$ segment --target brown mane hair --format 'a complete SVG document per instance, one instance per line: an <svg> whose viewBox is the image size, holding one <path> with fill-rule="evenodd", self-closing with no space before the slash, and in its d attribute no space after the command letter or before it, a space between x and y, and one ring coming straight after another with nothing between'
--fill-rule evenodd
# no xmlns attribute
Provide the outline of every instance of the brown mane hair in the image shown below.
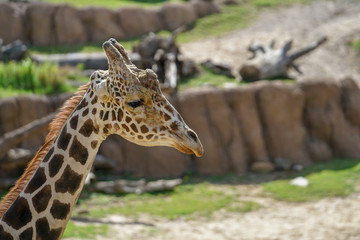
<svg viewBox="0 0 360 240"><path fill-rule="evenodd" d="M49 129L50 130L45 140L45 144L41 147L32 160L31 160L21 178L17 181L15 185L10 191L3 199L0 204L0 219L7 210L16 199L19 195L35 172L38 167L49 150L64 124L74 109L78 104L83 97L90 85L90 82L88 84L81 86L75 94L74 96L67 100L63 106L60 111L54 119L50 124Z"/></svg>

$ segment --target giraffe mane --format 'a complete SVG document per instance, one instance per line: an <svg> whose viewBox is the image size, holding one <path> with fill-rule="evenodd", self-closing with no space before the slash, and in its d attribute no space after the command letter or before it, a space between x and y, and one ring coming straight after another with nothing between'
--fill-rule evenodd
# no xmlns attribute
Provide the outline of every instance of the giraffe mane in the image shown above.
<svg viewBox="0 0 360 240"><path fill-rule="evenodd" d="M0 203L0 219L7 210L16 199L24 188L31 177L33 175L52 145L63 126L66 121L75 108L83 97L90 85L90 82L78 88L74 96L67 100L63 106L60 111L49 125L49 132L45 139L45 143L38 151L34 157L29 163L21 178L17 181L15 185L10 191L3 199Z"/></svg>

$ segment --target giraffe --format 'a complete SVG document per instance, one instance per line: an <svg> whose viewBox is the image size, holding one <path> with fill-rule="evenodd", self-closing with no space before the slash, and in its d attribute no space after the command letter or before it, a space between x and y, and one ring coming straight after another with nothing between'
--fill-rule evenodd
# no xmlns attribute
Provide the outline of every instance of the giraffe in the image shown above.
<svg viewBox="0 0 360 240"><path fill-rule="evenodd" d="M122 45L112 38L102 44L108 60L109 67L107 71L96 70L90 77L90 82L79 88L78 92L66 102L50 125L50 131L45 140L45 144L40 149L30 163L22 176L0 204L0 240L33 239L60 239L64 231L72 210L80 194L86 177L90 170L100 145L110 134L117 134L134 143L145 146L168 146L173 147L184 153L193 154L199 157L203 155L203 148L200 141L195 132L188 127L180 115L162 94L156 74L151 69L142 70L133 65Z"/></svg>

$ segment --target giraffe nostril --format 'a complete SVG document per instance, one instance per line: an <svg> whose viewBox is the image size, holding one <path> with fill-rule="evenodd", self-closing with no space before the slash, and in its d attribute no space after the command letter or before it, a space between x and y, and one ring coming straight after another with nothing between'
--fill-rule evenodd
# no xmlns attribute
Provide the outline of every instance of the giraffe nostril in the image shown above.
<svg viewBox="0 0 360 240"><path fill-rule="evenodd" d="M187 133L190 138L196 142L197 142L197 137L195 133L191 130L187 130L189 131Z"/></svg>

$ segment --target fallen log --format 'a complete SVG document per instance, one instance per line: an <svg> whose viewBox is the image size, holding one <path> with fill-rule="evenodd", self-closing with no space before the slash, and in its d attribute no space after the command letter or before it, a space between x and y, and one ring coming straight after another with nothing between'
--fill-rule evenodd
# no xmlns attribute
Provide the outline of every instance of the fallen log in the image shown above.
<svg viewBox="0 0 360 240"><path fill-rule="evenodd" d="M147 182L143 179L136 181L124 180L120 180L110 181L102 181L96 182L91 188L90 186L90 191L97 192L103 192L109 194L114 194L131 193L142 194L146 192L151 192L164 191L171 190L182 183L181 179L164 180L160 180Z"/></svg>
<svg viewBox="0 0 360 240"><path fill-rule="evenodd" d="M232 70L230 65L222 63L215 63L210 60L207 60L203 62L202 61L201 65L207 68L211 71L216 74L219 74L224 75L230 78L234 78L236 77L232 74Z"/></svg>
<svg viewBox="0 0 360 240"><path fill-rule="evenodd" d="M10 132L4 134L0 139L0 159L4 157L8 152L9 150L19 144L23 141L32 136L38 134L47 128L48 125L52 120L55 117L56 113L52 113L40 119L35 120L28 124Z"/></svg>
<svg viewBox="0 0 360 240"><path fill-rule="evenodd" d="M250 82L259 80L263 79L282 78L291 78L288 73L288 69L292 68L300 74L302 74L299 68L299 66L294 63L295 60L311 52L324 43L327 39L326 37L322 37L317 41L304 48L297 51L291 54L287 54L292 47L292 40L285 43L283 47L279 49L274 49L275 41L272 41L269 46L265 46L261 44L257 43L252 43L248 48L252 55L243 65L240 69L240 75L244 81Z"/></svg>

